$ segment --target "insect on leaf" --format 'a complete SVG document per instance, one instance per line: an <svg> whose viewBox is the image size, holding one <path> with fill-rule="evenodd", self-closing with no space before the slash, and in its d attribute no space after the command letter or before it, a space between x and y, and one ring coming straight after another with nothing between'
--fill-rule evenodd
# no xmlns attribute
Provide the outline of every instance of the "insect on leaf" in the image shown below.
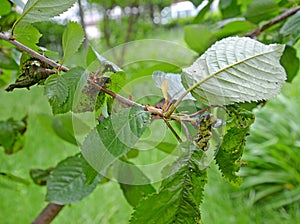
<svg viewBox="0 0 300 224"><path fill-rule="evenodd" d="M264 100L269 99L278 94L286 78L286 74L284 69L280 63L280 58L284 49L284 45L276 44L266 45L252 39L244 37L228 37L216 43L210 48L188 68L183 69L182 81L188 92L191 92L196 99L203 103L213 105L225 105L237 102L246 102Z"/></svg>

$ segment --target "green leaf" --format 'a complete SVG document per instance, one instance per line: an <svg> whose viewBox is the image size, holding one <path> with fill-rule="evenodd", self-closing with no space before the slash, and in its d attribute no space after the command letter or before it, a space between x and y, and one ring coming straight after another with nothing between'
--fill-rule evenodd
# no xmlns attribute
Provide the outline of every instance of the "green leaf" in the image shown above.
<svg viewBox="0 0 300 224"><path fill-rule="evenodd" d="M151 223L162 224L173 223L192 224L201 222L201 217L199 207L202 200L204 187L207 182L207 173L206 169L203 170L199 168L198 164L202 156L202 151L193 145L182 145L182 151L187 153L171 166L165 169L168 169L167 174L171 169L175 173L165 179L164 178L159 192L150 196L144 200L136 207L134 212L130 221L131 224L146 223Z"/></svg>
<svg viewBox="0 0 300 224"><path fill-rule="evenodd" d="M12 154L22 149L24 145L24 139L25 141L24 134L25 133L27 126L27 117L26 117L22 119L24 120L17 120L17 121L11 118L7 120L3 121L0 121L0 146L3 146L6 154Z"/></svg>
<svg viewBox="0 0 300 224"><path fill-rule="evenodd" d="M249 133L249 129L250 125L254 122L254 116L251 112L241 108L237 108L236 106L227 107L228 115L228 122L226 128L226 133L223 139L223 141L217 154L215 159L225 179L226 179L233 184L238 185L241 183L241 178L235 174L239 171L241 164L241 159L245 145L246 137Z"/></svg>
<svg viewBox="0 0 300 224"><path fill-rule="evenodd" d="M280 58L284 49L284 45L275 44L265 45L252 39L244 37L229 37L217 42L210 48L188 68L183 69L182 82L186 89L188 89L196 99L203 103L211 105L224 105L236 102L246 102L270 99L274 96L279 93L282 86L286 78L285 70L279 63Z"/></svg>
<svg viewBox="0 0 300 224"><path fill-rule="evenodd" d="M76 139L74 135L73 124L72 118L72 114L67 114L59 116L56 116L52 124L53 129L58 136L68 142L72 144L77 145L77 143Z"/></svg>
<svg viewBox="0 0 300 224"><path fill-rule="evenodd" d="M300 36L300 29L299 25L300 21L300 12L297 12L297 13L289 18L281 28L280 30L280 34L284 36L291 36L291 38L290 39L296 42Z"/></svg>
<svg viewBox="0 0 300 224"><path fill-rule="evenodd" d="M45 94L49 100L50 104L53 106L59 106L63 104L66 100L68 96L68 87L66 82L64 78L60 75L52 75L46 80L45 85Z"/></svg>
<svg viewBox="0 0 300 224"><path fill-rule="evenodd" d="M65 113L71 111L73 107L74 96L76 92L78 84L81 78L85 71L83 68L79 67L76 67L69 70L69 71L61 76L62 77L64 81L62 82L68 87L67 90L67 97L64 102L61 105L57 104L52 104L50 101L51 107L52 105L52 110L54 114Z"/></svg>
<svg viewBox="0 0 300 224"><path fill-rule="evenodd" d="M130 151L130 150L142 135L147 128L150 124L150 114L139 107L133 107L124 109L120 112L114 113L109 117L100 122L101 123L95 127L86 138L81 148L84 156L91 165L95 169L99 172L102 172L111 164L117 159L125 154Z"/></svg>
<svg viewBox="0 0 300 224"><path fill-rule="evenodd" d="M270 19L277 15L278 11L278 7L275 0L266 0L262 1L260 0L256 0L247 5L247 10L246 8L245 15L246 19L254 23L258 23L262 21Z"/></svg>
<svg viewBox="0 0 300 224"><path fill-rule="evenodd" d="M66 29L64 31L62 39L63 52L64 54L62 61L65 61L71 58L77 51L82 43L84 39L84 32L82 28L78 23L74 22L69 22Z"/></svg>
<svg viewBox="0 0 300 224"><path fill-rule="evenodd" d="M154 187L150 184L151 180L136 166L132 163L127 162L123 161L118 161L118 163L114 164L114 169L116 173L115 176L119 183L125 197L130 205L134 206L138 205L140 201L148 195L155 192L155 191Z"/></svg>
<svg viewBox="0 0 300 224"><path fill-rule="evenodd" d="M219 4L219 8L222 14L223 18L230 18L235 17L239 15L240 15L240 5L239 5L237 0L220 0Z"/></svg>
<svg viewBox="0 0 300 224"><path fill-rule="evenodd" d="M21 21L31 23L43 21L47 20L64 12L68 9L73 6L76 1L77 0L67 0L63 1L57 0L50 1L46 0L28 0L23 10L23 12L19 19L15 22L14 27Z"/></svg>
<svg viewBox="0 0 300 224"><path fill-rule="evenodd" d="M0 16L6 15L10 13L11 9L11 5L9 1L7 0L3 0L1 1L0 2Z"/></svg>
<svg viewBox="0 0 300 224"><path fill-rule="evenodd" d="M296 49L288 45L286 45L285 50L280 60L280 62L285 69L287 74L287 82L292 82L293 78L298 74L299 68L299 58L297 57L297 53Z"/></svg>
<svg viewBox="0 0 300 224"><path fill-rule="evenodd" d="M102 176L98 176L91 184L85 184L88 179L85 171L87 166L89 166L86 161L82 157L78 156L72 156L74 157L69 157L58 164L51 173L47 185L47 191L46 200L54 203L63 205L73 203L81 200L85 197L92 193L95 188L100 180ZM91 171L94 168L90 167Z"/></svg>
<svg viewBox="0 0 300 224"><path fill-rule="evenodd" d="M18 41L35 51L39 51L39 49L37 45L35 44L39 43L39 40L42 35L40 34L39 30L32 25L28 23L22 23L14 29L14 36L16 39Z"/></svg>
<svg viewBox="0 0 300 224"><path fill-rule="evenodd" d="M206 26L202 25L190 25L184 27L184 38L189 47L198 53L201 54L216 41L216 39L212 33Z"/></svg>

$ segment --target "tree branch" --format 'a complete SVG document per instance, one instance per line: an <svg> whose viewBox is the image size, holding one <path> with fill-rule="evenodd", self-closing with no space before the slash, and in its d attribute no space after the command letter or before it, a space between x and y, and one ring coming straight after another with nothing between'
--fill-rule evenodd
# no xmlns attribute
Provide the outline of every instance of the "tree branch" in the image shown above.
<svg viewBox="0 0 300 224"><path fill-rule="evenodd" d="M36 52L19 42L15 40L11 39L4 34L0 32L0 39L2 39L12 44L21 50L26 52L31 55L35 58L46 63L54 68L55 68L62 71L67 72L69 69L63 66L48 58L43 55Z"/></svg>
<svg viewBox="0 0 300 224"><path fill-rule="evenodd" d="M60 205L52 203L49 203L38 216L32 223L33 224L47 224L51 223L51 222L58 214L64 206L65 205Z"/></svg>
<svg viewBox="0 0 300 224"><path fill-rule="evenodd" d="M300 6L297 6L297 7L290 9L286 11L280 15L276 17L270 21L266 24L261 27L258 28L246 35L247 37L254 38L258 36L261 33L272 26L282 21L298 12L300 10Z"/></svg>

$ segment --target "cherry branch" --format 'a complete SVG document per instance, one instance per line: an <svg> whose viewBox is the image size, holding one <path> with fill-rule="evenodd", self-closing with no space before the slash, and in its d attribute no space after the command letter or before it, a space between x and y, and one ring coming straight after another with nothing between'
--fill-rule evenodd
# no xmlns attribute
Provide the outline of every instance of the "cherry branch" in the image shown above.
<svg viewBox="0 0 300 224"><path fill-rule="evenodd" d="M246 35L247 37L254 38L258 36L261 33L267 29L280 22L293 15L299 11L300 10L300 6L297 6L297 7L290 9L286 11L280 15L276 17L261 27L257 28L253 31Z"/></svg>
<svg viewBox="0 0 300 224"><path fill-rule="evenodd" d="M19 42L13 39L11 39L4 34L0 32L0 39L2 39L12 44L18 48L19 49L26 52L31 55L35 58L46 63L54 68L55 68L61 71L67 72L69 69L52 60L37 52L31 49Z"/></svg>
<svg viewBox="0 0 300 224"><path fill-rule="evenodd" d="M18 48L19 49L26 52L36 58L48 64L54 68L58 69L65 72L69 71L69 68L63 66L58 63L31 49L19 42L15 40L11 39L4 34L0 32L0 39L2 39L12 44ZM89 80L90 83L92 83L98 88L102 91L111 96L123 104L129 106L138 106L143 108L151 113L159 115L159 116L163 117L163 112L162 110L149 105L145 106L137 103L124 97L113 92L100 85L96 82L92 80ZM176 116L172 116L169 118L176 120L178 120Z"/></svg>

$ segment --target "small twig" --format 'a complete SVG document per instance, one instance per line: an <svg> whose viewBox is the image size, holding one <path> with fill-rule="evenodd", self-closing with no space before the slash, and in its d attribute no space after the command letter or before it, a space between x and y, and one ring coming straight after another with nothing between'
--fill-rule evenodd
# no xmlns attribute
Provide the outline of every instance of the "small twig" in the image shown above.
<svg viewBox="0 0 300 224"><path fill-rule="evenodd" d="M256 37L265 30L276 24L293 15L299 11L300 10L300 6L298 6L296 7L286 11L280 15L276 17L269 22L264 25L263 26L258 28L246 35L247 37L254 38Z"/></svg>
<svg viewBox="0 0 300 224"><path fill-rule="evenodd" d="M37 217L32 223L33 224L47 224L51 223L51 222L58 214L62 209L64 206L65 205L60 205L52 203L49 203Z"/></svg>
<svg viewBox="0 0 300 224"><path fill-rule="evenodd" d="M89 79L89 83L90 83L98 88L102 91L111 96L117 100L125 105L130 106L136 106L141 107L145 109L146 109L146 106L143 105L130 100L109 90L95 82L93 80Z"/></svg>
<svg viewBox="0 0 300 224"><path fill-rule="evenodd" d="M38 53L31 49L19 42L15 40L13 40L8 37L2 33L0 33L0 39L2 39L12 44L21 50L26 52L33 56L35 58L46 63L54 68L55 68L62 71L67 72L69 69L63 66L48 58L43 55Z"/></svg>
<svg viewBox="0 0 300 224"><path fill-rule="evenodd" d="M212 105L210 106L209 106L192 114L189 115L189 117L194 117L199 115L211 109L216 108L216 107L221 108L225 110L227 109L223 106L219 105Z"/></svg>
<svg viewBox="0 0 300 224"><path fill-rule="evenodd" d="M189 131L185 123L183 123L185 122L181 120L180 122L185 131L185 134L188 142L189 141L190 143L191 140Z"/></svg>

